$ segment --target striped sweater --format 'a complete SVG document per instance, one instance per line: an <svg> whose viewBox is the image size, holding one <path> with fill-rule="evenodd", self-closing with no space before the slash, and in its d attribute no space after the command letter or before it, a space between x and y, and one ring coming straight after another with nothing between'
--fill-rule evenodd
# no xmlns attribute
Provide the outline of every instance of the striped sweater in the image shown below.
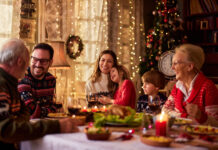
<svg viewBox="0 0 218 150"><path fill-rule="evenodd" d="M21 96L21 98L24 102L26 106L28 106L30 114L31 114L31 118L39 118L47 116L48 113L51 112L56 112L56 108L53 101L54 93L56 84L56 80L54 76L52 74L48 73L46 73L45 77L41 80L36 79L31 75L30 68L28 68L27 73L26 73L24 78L18 83L18 90Z"/></svg>

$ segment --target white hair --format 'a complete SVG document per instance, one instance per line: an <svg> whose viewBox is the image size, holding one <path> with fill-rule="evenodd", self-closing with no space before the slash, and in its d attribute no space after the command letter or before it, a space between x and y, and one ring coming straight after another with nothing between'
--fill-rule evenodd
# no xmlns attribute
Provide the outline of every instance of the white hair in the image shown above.
<svg viewBox="0 0 218 150"><path fill-rule="evenodd" d="M11 66L15 64L17 60L20 56L24 58L26 55L26 51L27 49L23 41L19 39L15 38L13 38L8 40L2 45L2 47L0 49L0 64L5 64Z"/></svg>

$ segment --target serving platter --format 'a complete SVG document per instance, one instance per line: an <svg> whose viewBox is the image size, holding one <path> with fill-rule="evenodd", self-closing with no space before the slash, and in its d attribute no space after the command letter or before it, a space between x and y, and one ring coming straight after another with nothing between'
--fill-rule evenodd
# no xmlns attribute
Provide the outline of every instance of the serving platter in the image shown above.
<svg viewBox="0 0 218 150"><path fill-rule="evenodd" d="M191 119L183 118L175 118L174 123L172 124L177 125L182 125L191 124L192 122L192 120Z"/></svg>
<svg viewBox="0 0 218 150"><path fill-rule="evenodd" d="M68 117L68 115L64 113L48 113L47 117L50 118L64 118Z"/></svg>
<svg viewBox="0 0 218 150"><path fill-rule="evenodd" d="M141 139L140 137L142 143L153 146L160 147L169 147L172 141L170 138L159 136L147 135L143 135L142 137L141 135Z"/></svg>
<svg viewBox="0 0 218 150"><path fill-rule="evenodd" d="M186 126L185 127L185 131L193 134L205 134L209 135L218 134L218 128L216 127L209 126L199 125L188 125Z"/></svg>

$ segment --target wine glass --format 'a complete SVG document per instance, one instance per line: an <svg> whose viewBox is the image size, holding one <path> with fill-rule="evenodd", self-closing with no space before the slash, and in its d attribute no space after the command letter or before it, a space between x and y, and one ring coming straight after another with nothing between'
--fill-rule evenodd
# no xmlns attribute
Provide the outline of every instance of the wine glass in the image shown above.
<svg viewBox="0 0 218 150"><path fill-rule="evenodd" d="M148 99L148 104L147 109L149 113L154 114L158 114L159 113L161 108L160 107L161 103L160 98L157 94L157 96L149 96Z"/></svg>
<svg viewBox="0 0 218 150"><path fill-rule="evenodd" d="M78 114L78 113L80 109L78 106L78 100L76 99L74 99L70 97L68 97L67 105L69 114L74 115Z"/></svg>

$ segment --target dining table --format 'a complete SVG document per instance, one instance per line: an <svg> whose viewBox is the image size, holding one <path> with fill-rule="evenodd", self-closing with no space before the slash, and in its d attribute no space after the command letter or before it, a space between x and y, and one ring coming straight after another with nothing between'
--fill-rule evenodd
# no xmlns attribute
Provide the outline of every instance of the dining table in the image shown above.
<svg viewBox="0 0 218 150"><path fill-rule="evenodd" d="M87 139L86 135L84 132L84 128L87 126L80 126L79 128L79 132L73 133L66 133L52 134L46 135L41 138L35 139L36 140L22 141L20 144L20 149L23 150L169 150L173 149L184 150L206 150L209 148L190 145L182 144L173 144L172 143L170 147L157 147L148 145L140 141L140 134L133 134L132 138L128 140L124 140L117 137L119 137L125 133L114 130L111 135L109 139L110 140L103 141L91 140Z"/></svg>

